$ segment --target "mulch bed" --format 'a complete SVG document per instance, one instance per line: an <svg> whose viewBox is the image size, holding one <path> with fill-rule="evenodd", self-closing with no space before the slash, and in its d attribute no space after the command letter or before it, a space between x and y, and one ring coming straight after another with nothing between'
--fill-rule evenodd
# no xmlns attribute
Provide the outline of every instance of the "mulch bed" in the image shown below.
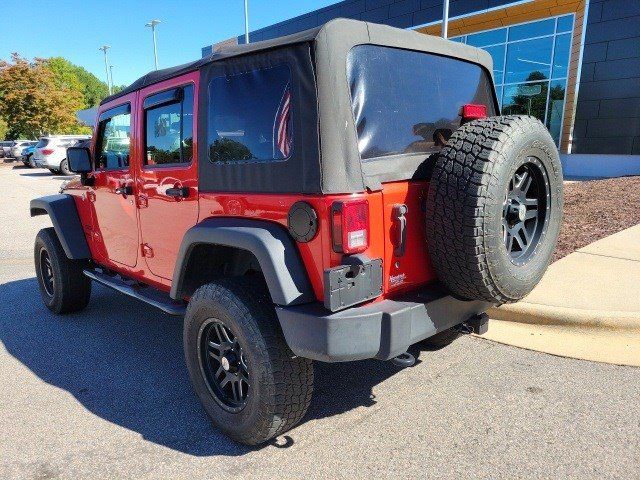
<svg viewBox="0 0 640 480"><path fill-rule="evenodd" d="M597 240L640 223L640 176L611 179L565 183L564 194L564 212L563 221L557 246L553 256L554 261Z"/></svg>

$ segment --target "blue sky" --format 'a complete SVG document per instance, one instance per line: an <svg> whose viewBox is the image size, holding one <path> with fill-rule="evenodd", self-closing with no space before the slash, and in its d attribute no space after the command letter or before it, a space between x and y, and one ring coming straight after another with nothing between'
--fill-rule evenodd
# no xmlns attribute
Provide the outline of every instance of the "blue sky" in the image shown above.
<svg viewBox="0 0 640 480"><path fill-rule="evenodd" d="M114 83L127 85L154 67L151 31L143 25L154 17L163 21L157 28L158 52L160 68L175 65L199 58L202 46L242 34L244 30L243 0L134 0L126 1L118 0L98 2L94 0L2 0L2 26L0 32L0 59L9 59L11 52L17 52L28 58L62 56L94 73L101 79L105 79L103 54L97 48L106 43L112 47L109 51L109 62L114 65ZM338 2L335 0L249 0L250 31Z"/></svg>

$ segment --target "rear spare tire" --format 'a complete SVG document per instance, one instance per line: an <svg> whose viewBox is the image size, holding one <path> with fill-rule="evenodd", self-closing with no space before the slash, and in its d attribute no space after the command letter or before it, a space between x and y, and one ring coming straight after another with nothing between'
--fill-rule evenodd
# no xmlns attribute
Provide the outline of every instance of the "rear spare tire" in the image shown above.
<svg viewBox="0 0 640 480"><path fill-rule="evenodd" d="M540 280L548 265L555 247L562 215L562 170L556 146L548 131L539 120L528 116L503 116L475 120L456 130L438 156L430 182L427 200L426 234L431 260L439 278L455 296L466 299L477 299L499 304L518 301L531 291Z"/></svg>

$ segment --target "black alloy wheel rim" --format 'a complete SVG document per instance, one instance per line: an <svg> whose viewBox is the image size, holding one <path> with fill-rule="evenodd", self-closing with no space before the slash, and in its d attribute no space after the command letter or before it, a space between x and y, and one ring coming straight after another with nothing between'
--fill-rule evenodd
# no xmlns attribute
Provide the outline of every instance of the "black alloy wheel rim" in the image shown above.
<svg viewBox="0 0 640 480"><path fill-rule="evenodd" d="M50 259L48 252L43 248L40 253L40 270L41 268L42 281L45 291L49 297L54 297L54 276L52 267Z"/></svg>
<svg viewBox="0 0 640 480"><path fill-rule="evenodd" d="M200 329L198 343L200 368L205 382L209 391L216 401L226 410L232 412L240 411L246 404L250 387L250 381L249 370L240 343L228 327L218 320L209 318Z"/></svg>
<svg viewBox="0 0 640 480"><path fill-rule="evenodd" d="M502 224L503 242L507 253L514 264L522 265L528 262L540 247L548 229L550 213L550 188L546 170L540 161L534 157L528 157L526 162L517 169L509 182L503 208Z"/></svg>

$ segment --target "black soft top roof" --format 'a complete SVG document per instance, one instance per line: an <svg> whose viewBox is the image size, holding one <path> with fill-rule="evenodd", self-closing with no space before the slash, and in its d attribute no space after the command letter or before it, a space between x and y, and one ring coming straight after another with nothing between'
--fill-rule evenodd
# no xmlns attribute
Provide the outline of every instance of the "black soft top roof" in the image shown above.
<svg viewBox="0 0 640 480"><path fill-rule="evenodd" d="M368 32L368 37L377 37L379 44L396 43L398 37L402 39L401 43L407 48L425 51L432 51L453 57L457 57L483 65L490 73L492 69L492 61L490 56L485 52L458 42L453 42L437 37L409 30L405 30L378 24L348 19L338 18L314 28L278 38L246 44L227 46L208 56L198 60L180 65L148 73L131 84L123 90L104 99L101 105L144 87L190 72L195 71L208 64L229 58L257 52L269 50L285 46L315 41L324 36L339 38L341 42L348 43L355 40L361 33L363 29Z"/></svg>
<svg viewBox="0 0 640 480"><path fill-rule="evenodd" d="M109 102L120 97L153 84L197 70L203 66L210 63L237 56L271 49L283 46L302 43L314 40L323 26L319 26L312 29L281 37L269 40L226 47L208 56L198 60L180 65L150 72L138 79L121 91L114 94L102 100L101 105Z"/></svg>
<svg viewBox="0 0 640 480"><path fill-rule="evenodd" d="M488 76L492 76L493 62L489 53L478 48L409 30L349 19L336 19L316 28L270 40L228 47L197 61L147 74L119 93L105 99L104 103L158 82L198 70L205 85L213 78L288 62L294 72L292 79L297 90L293 107L297 112L294 145L300 145L288 160L283 162L223 163L210 161L207 148L198 149L199 164L208 166L199 170L201 191L252 191L259 192L348 193L380 190L382 181L409 179L425 160L424 155L410 153L361 162L348 78L348 58L350 50L359 45L374 45L423 52L474 63L482 67ZM199 110L199 144L207 145L207 105ZM207 102L206 89L201 89L201 100ZM497 111L497 99L492 91L494 104Z"/></svg>

